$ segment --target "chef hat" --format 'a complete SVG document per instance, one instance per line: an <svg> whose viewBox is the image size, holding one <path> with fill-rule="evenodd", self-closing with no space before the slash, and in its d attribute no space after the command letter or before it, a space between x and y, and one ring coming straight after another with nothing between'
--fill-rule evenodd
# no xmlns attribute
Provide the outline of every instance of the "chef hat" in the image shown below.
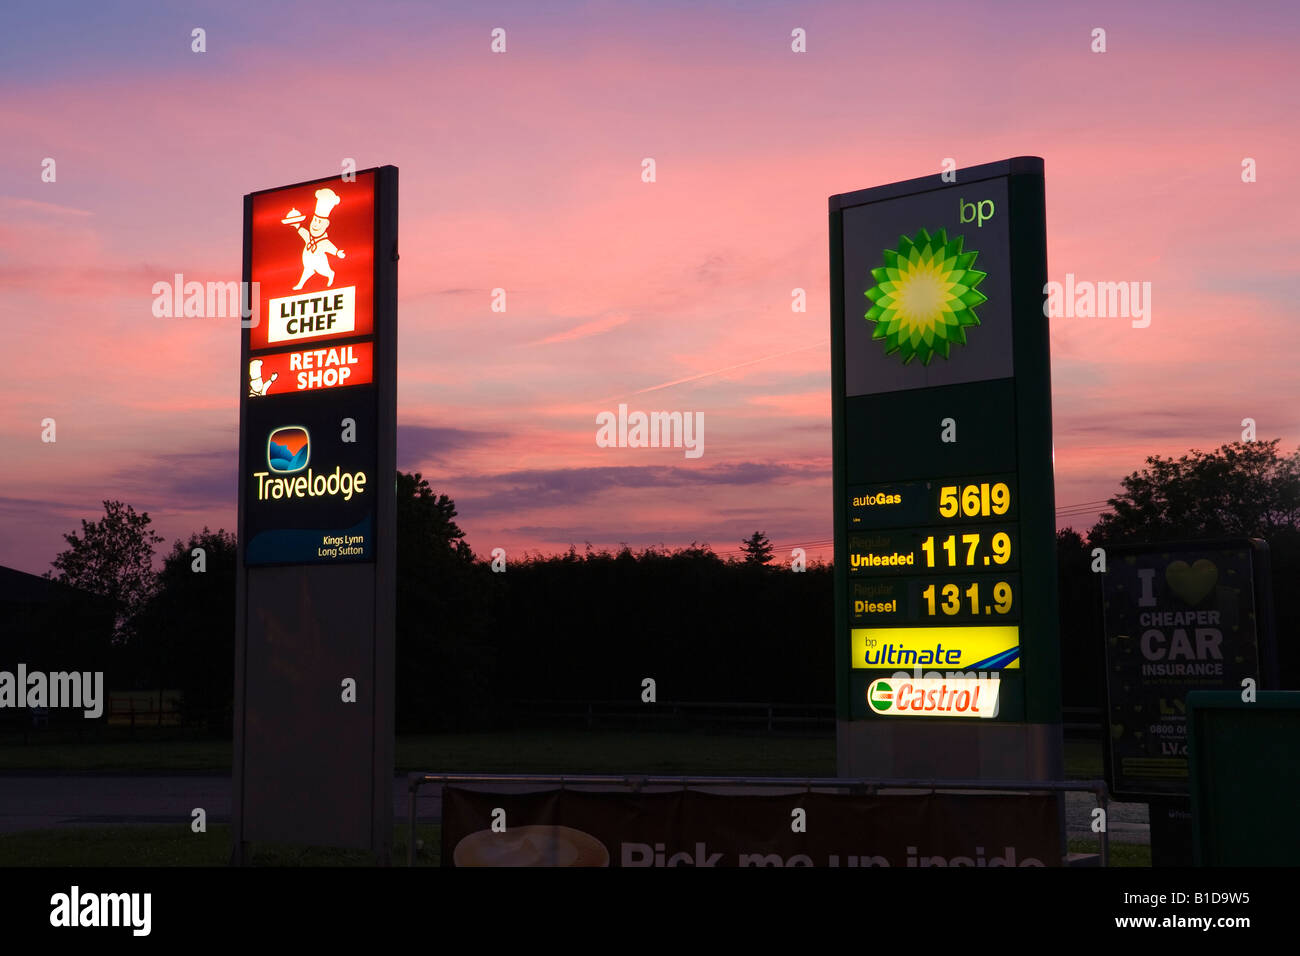
<svg viewBox="0 0 1300 956"><path fill-rule="evenodd" d="M315 194L317 201L314 215L321 218L328 219L333 208L341 202L340 197L329 188L323 188L316 191Z"/></svg>

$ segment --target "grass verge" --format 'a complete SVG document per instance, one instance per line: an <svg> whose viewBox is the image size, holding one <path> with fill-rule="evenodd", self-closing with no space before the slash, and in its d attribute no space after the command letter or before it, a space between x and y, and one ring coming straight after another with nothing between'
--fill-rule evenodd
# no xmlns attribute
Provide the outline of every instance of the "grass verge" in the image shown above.
<svg viewBox="0 0 1300 956"><path fill-rule="evenodd" d="M192 833L188 825L111 826L39 830L0 835L0 867L44 866L61 867L138 866L156 867L224 867L230 863L231 835L228 824L210 826L205 833ZM373 866L373 857L365 851L266 844L254 844L250 865L280 867L319 866ZM432 824L417 827L417 838L423 841L423 850L417 855L417 865L439 865L440 825ZM408 827L404 823L394 828L393 865L406 866Z"/></svg>

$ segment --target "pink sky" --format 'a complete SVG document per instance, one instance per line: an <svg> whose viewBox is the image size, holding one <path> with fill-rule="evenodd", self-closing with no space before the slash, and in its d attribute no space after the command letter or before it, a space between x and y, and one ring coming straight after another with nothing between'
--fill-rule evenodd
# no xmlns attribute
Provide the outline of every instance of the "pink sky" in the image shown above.
<svg viewBox="0 0 1300 956"><path fill-rule="evenodd" d="M1138 330L1126 319L1057 319L1052 328L1057 507L1104 499L1150 454L1176 455L1237 440L1246 416L1290 453L1300 440L1294 282L1297 269L1296 15L1267 7L1247 22L1194 5L1131 14L1123 4L1076 14L1014 6L909 5L883 18L857 5L633 7L597 4L542 15L507 8L440 21L407 4L339 28L352 6L279 6L222 28L220 7L205 18L159 11L127 41L67 50L63 31L33 15L17 32L32 69L6 71L0 84L0 313L9 365L0 385L0 442L6 479L0 498L0 564L38 573L106 497L149 512L169 542L205 525L235 527L239 333L230 319L153 319L151 285L179 273L198 281L238 279L243 193L338 172L343 159L401 167L399 462L454 498L475 552L709 542L722 553L759 528L778 545L828 557L831 529L827 195L936 172L946 156L964 167L1020 154L1045 157L1050 277L1153 283L1153 322ZM634 409L705 413L705 451L597 448L595 415L622 402ZM190 27L210 21L206 54L188 52ZM489 53L489 30L507 28L508 53ZM1108 53L1088 52L1092 27L1108 29ZM808 30L808 53L789 51L792 27ZM1241 182L1242 157L1258 161L1258 183ZM658 182L640 182L642 158L656 159ZM807 289L807 313L790 312L794 287ZM57 182L40 182L42 158L57 160ZM507 289L508 312L489 311L495 287ZM57 443L41 442L42 419L57 420Z"/></svg>

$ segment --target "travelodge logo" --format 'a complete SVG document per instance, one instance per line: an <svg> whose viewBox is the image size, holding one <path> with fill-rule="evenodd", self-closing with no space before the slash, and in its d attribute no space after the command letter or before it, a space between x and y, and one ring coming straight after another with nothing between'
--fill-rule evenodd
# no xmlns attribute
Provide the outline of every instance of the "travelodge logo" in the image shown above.
<svg viewBox="0 0 1300 956"><path fill-rule="evenodd" d="M266 459L268 470L254 472L253 477L257 479L257 497L259 501L283 499L287 500L323 497L339 497L348 502L355 494L364 494L368 477L363 471L345 472L337 464L332 472L318 473L307 467L311 457L311 445L309 432L305 426L292 425L274 428L268 435Z"/></svg>
<svg viewBox="0 0 1300 956"><path fill-rule="evenodd" d="M310 435L304 426L283 426L273 430L267 438L267 463L271 472L282 474L298 472L307 466L310 458Z"/></svg>

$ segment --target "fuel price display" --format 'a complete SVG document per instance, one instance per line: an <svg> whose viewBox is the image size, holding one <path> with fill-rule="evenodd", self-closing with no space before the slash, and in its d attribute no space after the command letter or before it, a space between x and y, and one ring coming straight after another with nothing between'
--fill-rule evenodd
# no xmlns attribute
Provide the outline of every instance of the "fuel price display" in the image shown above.
<svg viewBox="0 0 1300 956"><path fill-rule="evenodd" d="M831 198L833 397L836 539L836 613L840 719L922 721L966 715L941 708L923 715L894 706L880 681L929 693L945 681L988 680L990 693L1001 696L994 720L1059 722L1059 681L1056 662L1055 526L1052 483L1049 361L1039 278L1045 271L1041 160L1022 158L958 172L956 180L928 177ZM897 753L897 743L858 734L864 754Z"/></svg>

